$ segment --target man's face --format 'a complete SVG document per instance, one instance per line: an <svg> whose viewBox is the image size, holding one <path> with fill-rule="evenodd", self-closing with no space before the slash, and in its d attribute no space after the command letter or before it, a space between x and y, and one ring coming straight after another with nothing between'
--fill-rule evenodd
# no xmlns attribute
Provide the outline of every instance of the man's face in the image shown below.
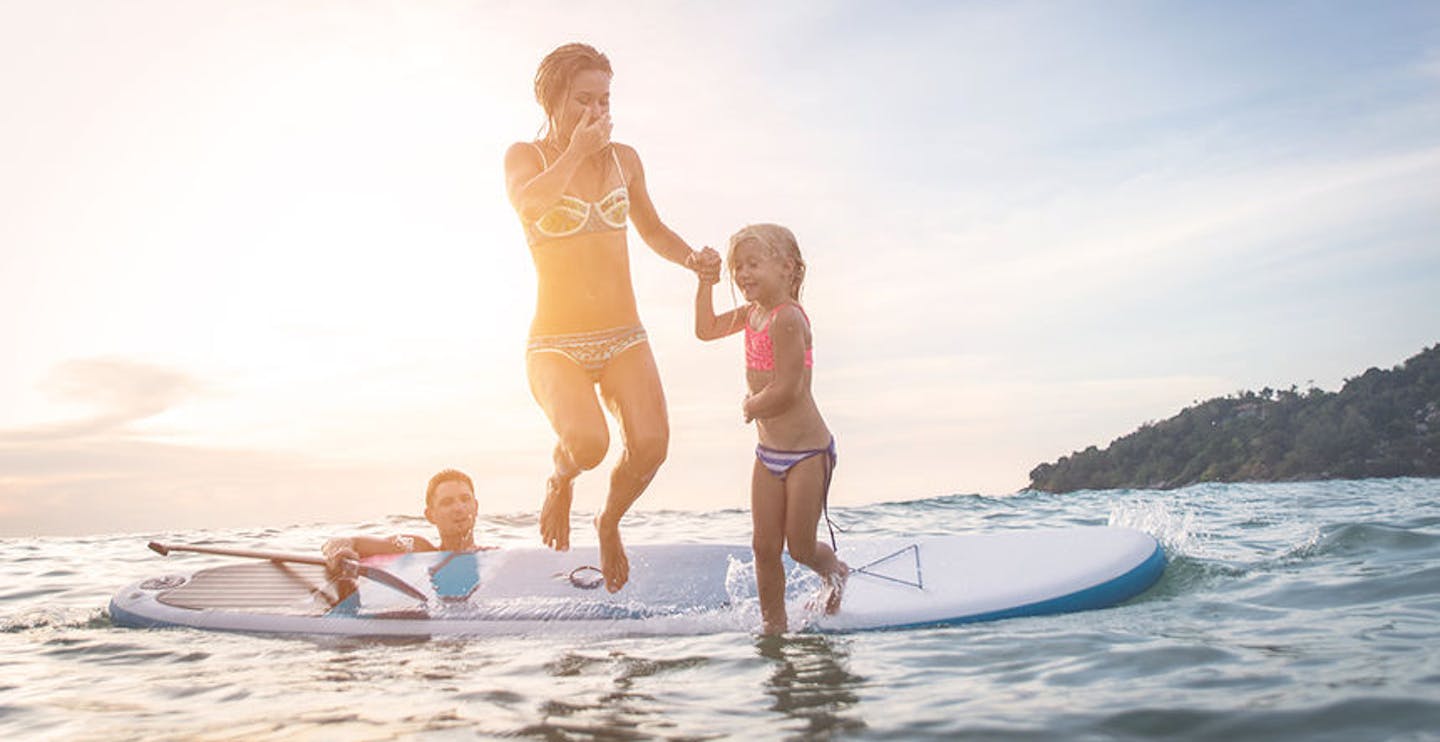
<svg viewBox="0 0 1440 742"><path fill-rule="evenodd" d="M425 512L426 518L437 527L442 537L449 535L463 535L473 530L478 508L477 501L470 487L459 481L445 481L437 487Z"/></svg>

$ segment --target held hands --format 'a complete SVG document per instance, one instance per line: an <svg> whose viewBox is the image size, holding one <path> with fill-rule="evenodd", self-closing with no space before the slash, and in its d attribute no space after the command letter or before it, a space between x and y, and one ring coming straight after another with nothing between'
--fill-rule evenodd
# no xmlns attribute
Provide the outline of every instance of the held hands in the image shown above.
<svg viewBox="0 0 1440 742"><path fill-rule="evenodd" d="M686 266L695 272L702 285L713 285L719 283L722 267L722 260L718 252L713 248L707 246L700 251L691 254L685 261Z"/></svg>
<svg viewBox="0 0 1440 742"><path fill-rule="evenodd" d="M586 113L575 129L570 138L569 149L574 150L577 154L588 157L599 153L611 144L610 137L613 125L609 112L597 115L591 110Z"/></svg>

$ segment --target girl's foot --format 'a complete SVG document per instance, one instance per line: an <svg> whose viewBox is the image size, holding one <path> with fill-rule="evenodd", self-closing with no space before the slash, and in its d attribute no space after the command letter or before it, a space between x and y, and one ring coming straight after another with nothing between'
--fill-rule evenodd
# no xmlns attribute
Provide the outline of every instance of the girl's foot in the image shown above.
<svg viewBox="0 0 1440 742"><path fill-rule="evenodd" d="M846 583L848 579L849 567L843 562L838 562L839 570L823 578L826 586L826 591L824 603L826 615L834 615L839 612Z"/></svg>
<svg viewBox="0 0 1440 742"><path fill-rule="evenodd" d="M540 514L539 525L543 544L558 551L568 551L569 545L571 504L573 492L573 477L564 477L556 473L547 480L546 497Z"/></svg>
<svg viewBox="0 0 1440 742"><path fill-rule="evenodd" d="M618 521L612 525L605 525L601 516L597 515L593 521L599 538L601 569L604 575L607 590L611 593L619 591L628 581L629 565L620 536Z"/></svg>

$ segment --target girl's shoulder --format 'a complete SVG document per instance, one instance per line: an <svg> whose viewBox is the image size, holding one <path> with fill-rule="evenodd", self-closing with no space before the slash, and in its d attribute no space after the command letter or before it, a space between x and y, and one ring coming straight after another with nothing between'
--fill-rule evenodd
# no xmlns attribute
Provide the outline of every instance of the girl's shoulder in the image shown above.
<svg viewBox="0 0 1440 742"><path fill-rule="evenodd" d="M809 323L808 315L802 306L797 302L792 301L781 304L771 311L772 322L780 322L793 323L798 322L808 327Z"/></svg>
<svg viewBox="0 0 1440 742"><path fill-rule="evenodd" d="M807 338L810 330L810 324L808 316L800 305L794 302L787 302L772 309L767 312L760 308L756 313L758 316L754 324L757 330L768 332L772 335L776 332L781 334L798 333Z"/></svg>

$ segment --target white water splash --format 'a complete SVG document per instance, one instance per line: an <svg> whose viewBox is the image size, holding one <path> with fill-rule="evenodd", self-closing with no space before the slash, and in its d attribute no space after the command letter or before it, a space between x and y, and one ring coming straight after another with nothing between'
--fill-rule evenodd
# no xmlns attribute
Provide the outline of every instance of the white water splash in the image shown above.
<svg viewBox="0 0 1440 742"><path fill-rule="evenodd" d="M754 562L742 560L729 556L724 585L730 605L730 614L737 623L750 627L758 627L761 622Z"/></svg>
<svg viewBox="0 0 1440 742"><path fill-rule="evenodd" d="M790 631L802 631L811 626L823 615L824 584L816 573L807 567L787 560L786 589L786 607ZM747 561L730 557L725 579L725 587L730 605L729 614L738 626L753 630L762 624L753 560Z"/></svg>
<svg viewBox="0 0 1440 742"><path fill-rule="evenodd" d="M1124 500L1112 504L1107 523L1112 526L1133 528L1149 534L1156 538L1171 556L1204 556L1205 547L1195 512L1190 510L1175 512L1165 500Z"/></svg>

